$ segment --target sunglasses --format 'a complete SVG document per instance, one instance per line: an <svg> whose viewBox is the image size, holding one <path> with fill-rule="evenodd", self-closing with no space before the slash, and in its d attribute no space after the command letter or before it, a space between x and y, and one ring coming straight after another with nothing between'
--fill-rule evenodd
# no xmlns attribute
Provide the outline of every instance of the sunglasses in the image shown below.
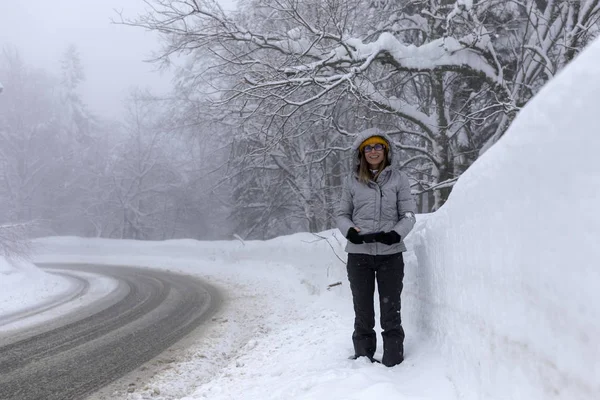
<svg viewBox="0 0 600 400"><path fill-rule="evenodd" d="M385 149L385 147L383 144L379 144L379 143L372 146L370 145L366 145L364 148L364 152L366 153L370 152L374 150L381 151Z"/></svg>

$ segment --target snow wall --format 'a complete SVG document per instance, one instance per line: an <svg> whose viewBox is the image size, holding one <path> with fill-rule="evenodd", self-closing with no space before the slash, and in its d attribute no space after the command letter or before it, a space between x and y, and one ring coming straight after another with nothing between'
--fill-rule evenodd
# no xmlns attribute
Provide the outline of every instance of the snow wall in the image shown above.
<svg viewBox="0 0 600 400"><path fill-rule="evenodd" d="M404 320L441 343L461 398L486 399L600 399L600 217L600 130L600 41L595 41L588 49L552 80L520 113L504 137L465 172L456 185L448 202L438 212L422 217L408 239L418 265L407 267L403 311Z"/></svg>

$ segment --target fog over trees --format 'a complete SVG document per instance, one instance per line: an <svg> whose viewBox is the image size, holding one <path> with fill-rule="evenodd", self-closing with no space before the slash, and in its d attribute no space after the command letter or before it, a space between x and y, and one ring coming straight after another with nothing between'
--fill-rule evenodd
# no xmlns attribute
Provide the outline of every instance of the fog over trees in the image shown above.
<svg viewBox="0 0 600 400"><path fill-rule="evenodd" d="M166 239L176 237L215 238L223 237L229 233L225 228L228 215L223 205L227 188L212 191L214 177L209 171L215 163L223 163L226 153L215 148L219 145L218 128L207 124L191 132L178 127L171 111L173 105L165 100L160 100L140 91L133 91L126 105L124 121L108 121L95 116L78 95L77 88L85 76L76 48L68 47L61 61L61 76L54 76L26 64L15 49L5 49L0 60L0 73L5 89L0 98L0 199L3 223L30 222L30 232L36 235L74 235L140 239Z"/></svg>
<svg viewBox="0 0 600 400"><path fill-rule="evenodd" d="M137 16L113 14L114 22L158 33L156 64L174 71L176 78L170 95L160 97L141 89L131 91L122 121L107 120L88 107L78 92L87 75L77 48L66 43L59 74L52 74L20 57L19 48L5 47L0 57L0 80L4 88L0 96L0 225L26 224L30 235L74 235L140 239L164 239L186 237L201 239L231 238L234 233L245 239L263 239L299 231L316 232L333 227L333 216L343 178L350 172L352 138L363 129L377 127L392 136L401 168L409 175L421 212L431 212L442 206L459 176L504 133L521 108L592 40L599 32L600 0L451 1L281 0L240 0L236 10L224 12L217 2L188 0L148 0L148 13Z"/></svg>

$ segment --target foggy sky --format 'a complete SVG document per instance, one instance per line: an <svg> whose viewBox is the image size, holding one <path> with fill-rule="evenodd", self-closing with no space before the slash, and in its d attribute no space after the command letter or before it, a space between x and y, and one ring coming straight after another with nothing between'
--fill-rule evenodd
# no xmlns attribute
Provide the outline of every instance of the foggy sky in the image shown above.
<svg viewBox="0 0 600 400"><path fill-rule="evenodd" d="M65 51L71 43L77 46L87 79L82 86L82 94L91 111L102 117L118 118L122 115L123 102L132 87L137 86L149 89L155 93L165 92L170 86L171 72L157 73L157 66L143 61L151 58L153 51L158 51L160 46L156 35L138 28L112 24L109 19L118 17L114 9L121 10L126 17L133 17L143 12L147 7L142 0L29 0L5 2L0 8L0 50L7 46L16 48L28 66L41 68L53 73L59 73L59 61ZM230 7L234 0L222 0L221 3Z"/></svg>

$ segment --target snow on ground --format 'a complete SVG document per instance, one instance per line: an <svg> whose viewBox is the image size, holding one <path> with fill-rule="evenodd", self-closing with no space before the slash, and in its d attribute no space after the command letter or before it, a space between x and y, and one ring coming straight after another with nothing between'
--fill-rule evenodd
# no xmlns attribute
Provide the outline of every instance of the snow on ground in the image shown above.
<svg viewBox="0 0 600 400"><path fill-rule="evenodd" d="M81 308L92 302L100 300L118 289L118 282L109 277L80 271L70 271L68 275L63 275L61 270L45 272L26 260L7 260L0 257L0 324L0 333L13 340L19 332L27 332L30 328L53 320L61 316Z"/></svg>
<svg viewBox="0 0 600 400"><path fill-rule="evenodd" d="M0 323L2 317L16 312L26 310L32 305L48 302L57 297L61 296L69 290L70 286L67 280L62 277L46 273L35 266L28 261L23 259L7 259L0 256Z"/></svg>
<svg viewBox="0 0 600 400"><path fill-rule="evenodd" d="M343 241L334 230L319 235L299 234L263 242L198 242L194 241L142 242L71 238L40 239L37 261L83 262L149 266L198 275L222 288L226 294L224 307L202 334L190 339L186 351L154 360L159 369L150 380L129 393L123 387L112 399L263 399L360 400L381 399L597 399L600 394L600 291L599 248L600 216L595 208L600 194L600 168L595 161L600 145L596 122L600 82L600 41L596 41L587 51L553 81L521 113L505 137L474 164L460 180L446 206L428 217L419 216L414 232L409 236L403 309L407 338L405 363L393 368L345 358L351 353L352 308L343 265ZM328 290L328 284L343 283Z"/></svg>
<svg viewBox="0 0 600 400"><path fill-rule="evenodd" d="M336 231L328 231L317 236L305 233L267 241L199 242L189 240L160 242L112 241L102 239L50 238L39 241L44 253L36 257L36 261L110 264L166 268L173 271L197 275L222 288L226 296L223 311L214 318L215 324L202 332L186 351L174 359L169 355L154 362L165 366L147 385L127 394L125 385L119 394L108 393L105 398L150 399L370 399L379 394L404 399L455 399L455 388L447 376L448 372L436 346L426 342L408 323L407 360L401 366L390 369L361 360L357 362L347 359L353 352L351 340L353 313L342 257L344 241ZM328 290L328 285L342 282Z"/></svg>

